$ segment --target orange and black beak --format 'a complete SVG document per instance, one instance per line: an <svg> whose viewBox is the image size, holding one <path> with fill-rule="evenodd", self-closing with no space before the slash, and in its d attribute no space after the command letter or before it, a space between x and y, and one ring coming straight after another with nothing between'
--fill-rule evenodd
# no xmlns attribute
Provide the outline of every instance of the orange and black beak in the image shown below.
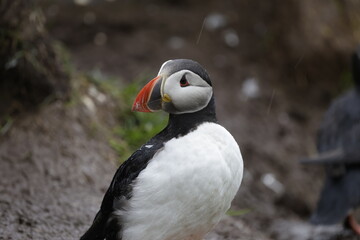
<svg viewBox="0 0 360 240"><path fill-rule="evenodd" d="M162 109L162 95L161 91L162 83L162 78L161 76L157 76L157 77L153 79L143 87L137 96L132 107L132 111L145 112L151 112L158 111Z"/></svg>

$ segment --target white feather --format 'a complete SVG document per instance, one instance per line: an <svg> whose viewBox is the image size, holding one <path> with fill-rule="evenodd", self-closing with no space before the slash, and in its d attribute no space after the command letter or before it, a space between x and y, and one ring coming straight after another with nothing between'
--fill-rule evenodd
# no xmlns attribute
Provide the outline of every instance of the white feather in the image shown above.
<svg viewBox="0 0 360 240"><path fill-rule="evenodd" d="M167 63L172 61L173 60L169 60L165 62L164 62L160 68L160 69L157 75L161 75L160 74L162 71L164 67Z"/></svg>
<svg viewBox="0 0 360 240"><path fill-rule="evenodd" d="M226 129L216 123L204 123L194 131L184 136L170 140L164 146L154 157L138 177L133 187L133 195L126 210L118 212L123 222L122 240L172 240L201 239L218 222L228 209L240 185L243 172L243 162L239 147L234 139Z"/></svg>
<svg viewBox="0 0 360 240"><path fill-rule="evenodd" d="M202 109L207 106L212 97L213 91L212 87L198 75L191 71L187 70L181 70L169 76L163 83L163 94L166 94L170 96L172 100L172 104L182 113L189 113L198 111ZM185 87L181 87L179 82L184 75L188 81L190 85Z"/></svg>

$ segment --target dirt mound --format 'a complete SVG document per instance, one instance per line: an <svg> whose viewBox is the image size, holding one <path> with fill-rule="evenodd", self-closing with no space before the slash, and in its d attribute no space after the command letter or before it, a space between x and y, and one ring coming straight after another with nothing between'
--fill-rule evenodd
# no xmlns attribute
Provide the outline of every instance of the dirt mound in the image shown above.
<svg viewBox="0 0 360 240"><path fill-rule="evenodd" d="M76 239L83 233L85 226L90 224L100 203L102 195L110 181L112 176L116 169L114 165L115 156L105 140L96 133L91 134L90 123L94 124L100 122L81 104L75 107L70 107L58 102L42 108L38 112L17 119L7 134L1 138L0 151L0 210L1 214L0 231L0 239Z"/></svg>

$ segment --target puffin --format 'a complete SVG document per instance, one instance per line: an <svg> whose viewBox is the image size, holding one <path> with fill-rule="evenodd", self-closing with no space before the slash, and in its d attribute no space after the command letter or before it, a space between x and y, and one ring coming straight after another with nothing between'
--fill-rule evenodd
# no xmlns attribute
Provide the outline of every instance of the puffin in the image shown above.
<svg viewBox="0 0 360 240"><path fill-rule="evenodd" d="M147 113L162 111L169 113L167 126L138 149L118 168L104 196L99 210L95 217L91 226L80 239L89 240L201 240L221 219L229 208L241 184L243 173L243 161L239 146L232 135L222 126L218 123L215 110L215 101L211 79L206 70L198 63L189 59L175 59L163 63L157 76L146 84L140 91L135 99L132 110Z"/></svg>
<svg viewBox="0 0 360 240"><path fill-rule="evenodd" d="M306 164L312 164L323 165L325 169L325 181L315 210L310 219L310 222L316 225L330 225L339 223L343 223L345 227L353 230L356 234L360 235L360 228L358 216L360 205L360 47L352 54L352 73L355 87L333 101L324 116L324 119L318 132L317 143L318 156L303 159L302 162Z"/></svg>

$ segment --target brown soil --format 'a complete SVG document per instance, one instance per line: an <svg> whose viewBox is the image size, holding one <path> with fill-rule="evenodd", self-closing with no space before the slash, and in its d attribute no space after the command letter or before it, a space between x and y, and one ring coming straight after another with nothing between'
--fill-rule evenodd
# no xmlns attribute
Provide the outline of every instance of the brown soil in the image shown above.
<svg viewBox="0 0 360 240"><path fill-rule="evenodd" d="M10 131L1 140L0 150L1 156L0 167L1 171L0 198L1 220L0 227L0 239L77 239L84 229L84 223L89 222L97 210L95 206L99 205L101 201L99 197L106 189L107 185L110 180L115 169L114 163L115 156L105 140L101 141L96 134L90 136L89 123L95 124L98 120L88 112L84 106L68 107L59 102L46 107L33 114L25 116L21 119L16 120Z"/></svg>

